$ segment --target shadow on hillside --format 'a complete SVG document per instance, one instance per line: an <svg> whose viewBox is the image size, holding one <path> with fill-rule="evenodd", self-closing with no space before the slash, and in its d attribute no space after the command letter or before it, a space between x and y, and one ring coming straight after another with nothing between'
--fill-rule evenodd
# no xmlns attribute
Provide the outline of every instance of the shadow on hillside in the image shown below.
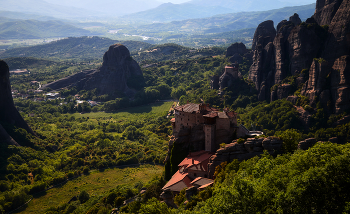
<svg viewBox="0 0 350 214"><path fill-rule="evenodd" d="M24 207L21 207L18 209L12 212L9 212L13 214L16 213L20 213L25 211L28 206L26 203L25 205L22 206Z"/></svg>
<svg viewBox="0 0 350 214"><path fill-rule="evenodd" d="M48 193L46 191L42 191L42 192L37 193L33 195L33 198L39 198L46 195Z"/></svg>

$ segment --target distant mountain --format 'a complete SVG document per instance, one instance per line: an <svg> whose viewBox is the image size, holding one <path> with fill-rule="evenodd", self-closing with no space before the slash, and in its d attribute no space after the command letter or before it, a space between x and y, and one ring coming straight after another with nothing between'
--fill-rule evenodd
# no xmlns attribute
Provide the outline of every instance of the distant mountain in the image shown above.
<svg viewBox="0 0 350 214"><path fill-rule="evenodd" d="M6 11L0 11L0 23L6 22L5 19L5 18L10 19L23 19L25 20L32 19L40 21L45 21L54 20L58 19L51 16L46 16L33 14L20 12Z"/></svg>
<svg viewBox="0 0 350 214"><path fill-rule="evenodd" d="M53 21L55 20L48 21L26 20L16 20L8 19L7 22L1 23L0 21L0 39L33 39L59 37L81 36L85 36L92 35L90 31L78 28L60 21Z"/></svg>
<svg viewBox="0 0 350 214"><path fill-rule="evenodd" d="M72 6L65 6L49 3L43 0L10 0L12 1L6 0L0 0L1 10L4 11L9 11L25 13L41 15L42 16L50 16L62 18L69 18L82 17L90 15L99 15L95 12L86 10L87 9L76 8Z"/></svg>
<svg viewBox="0 0 350 214"><path fill-rule="evenodd" d="M137 20L146 20L156 22L162 22L179 21L188 19L203 18L222 14L244 12L268 11L269 10L278 9L289 6L290 7L299 6L301 3L291 3L283 1L275 0L249 0L245 1L235 0L193 0L186 3L178 4L166 3L159 6L155 8L136 13L123 16L123 18Z"/></svg>
<svg viewBox="0 0 350 214"><path fill-rule="evenodd" d="M151 44L143 42L133 41L119 41L95 36L93 37L78 37L80 38L73 37L52 42L47 44L34 46L30 47L16 48L5 51L0 53L0 58L19 57L30 57L52 59L63 59L86 60L92 60L101 59L101 57L109 46L116 43L120 43L124 45L131 51L137 51L147 48L151 46Z"/></svg>
<svg viewBox="0 0 350 214"><path fill-rule="evenodd" d="M199 6L205 5L208 7L213 7L220 6L226 8L228 8L232 10L231 12L240 12L259 11L263 11L267 10L276 9L289 6L299 6L303 5L312 4L316 2L316 0L263 0L265 1L259 0L244 0L246 1L238 0L192 0L187 3L193 4Z"/></svg>
<svg viewBox="0 0 350 214"><path fill-rule="evenodd" d="M295 13L298 13L301 20L305 20L313 14L315 10L315 4L310 4L308 5L282 8L266 11L233 13L214 16L206 18L196 19L191 19L179 21L175 21L168 23L157 23L146 25L140 26L136 29L138 35L142 35L146 36L151 33L153 34L157 32L174 32L175 35L180 33L187 34L199 34L218 33L238 30L248 28L255 28L260 23L265 20L273 20L276 26L282 19L287 19Z"/></svg>
<svg viewBox="0 0 350 214"><path fill-rule="evenodd" d="M85 10L97 12L99 16L113 16L115 17L138 12L151 9L156 7L160 5L161 3L155 0L126 0L128 1L122 0L98 0L100 1L92 0L59 0L61 1L53 0L44 0L47 2L54 4L58 4L62 6L69 7L73 7L80 8ZM85 15L91 15L90 13Z"/></svg>
<svg viewBox="0 0 350 214"><path fill-rule="evenodd" d="M209 17L213 16L218 14L229 13L233 11L231 9L219 6L207 7L209 6L191 4L187 3L179 4L166 3L161 5L156 8L145 11L140 12L124 16L121 18L136 20L146 20L156 22L166 22L180 20Z"/></svg>
<svg viewBox="0 0 350 214"><path fill-rule="evenodd" d="M187 3L189 3L198 6L206 5L206 6L210 7L214 7L219 6L231 9L231 12L256 11L261 11L275 9L281 8L290 5L287 5L287 3L282 2L278 0L263 0L265 1L257 0L243 0L245 1L239 0L214 0L216 1L210 0L192 0Z"/></svg>

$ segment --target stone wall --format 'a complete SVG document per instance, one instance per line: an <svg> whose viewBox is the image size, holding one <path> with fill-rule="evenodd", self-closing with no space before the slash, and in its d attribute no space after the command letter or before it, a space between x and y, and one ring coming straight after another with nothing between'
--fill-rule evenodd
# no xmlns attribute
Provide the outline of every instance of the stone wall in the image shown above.
<svg viewBox="0 0 350 214"><path fill-rule="evenodd" d="M177 137L177 134L183 127L190 128L190 129L199 124L203 124L204 122L204 120L201 114L191 113L186 112L182 112L176 111L175 114L175 124L176 124L173 130L173 134Z"/></svg>
<svg viewBox="0 0 350 214"><path fill-rule="evenodd" d="M216 152L210 159L208 166L209 178L213 178L214 173L215 171L215 167L226 161L230 162L236 159L240 161L246 160L259 155L263 154L263 151L266 150L271 154L281 151L283 143L279 138L275 137L270 137L266 138L249 138L243 143L238 144L236 140L222 148L216 151Z"/></svg>

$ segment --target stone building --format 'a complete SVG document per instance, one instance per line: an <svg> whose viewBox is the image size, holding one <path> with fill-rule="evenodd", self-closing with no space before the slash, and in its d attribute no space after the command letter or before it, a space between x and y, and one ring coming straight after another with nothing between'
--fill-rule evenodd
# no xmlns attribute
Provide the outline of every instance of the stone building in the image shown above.
<svg viewBox="0 0 350 214"><path fill-rule="evenodd" d="M209 152L215 152L219 147L221 143L228 143L232 141L238 129L237 122L237 115L234 111L230 111L226 109L222 112L216 109L209 106L209 104L196 104L190 103L182 106L175 107L175 118L171 119L173 130L173 134L175 138L178 138L185 135L191 135L193 129L194 130L202 132L204 134L199 135L199 142L204 144L203 149ZM201 148L200 145L196 147Z"/></svg>
<svg viewBox="0 0 350 214"><path fill-rule="evenodd" d="M232 75L233 78L238 78L239 66L237 62L233 63L230 65L225 66L225 72Z"/></svg>

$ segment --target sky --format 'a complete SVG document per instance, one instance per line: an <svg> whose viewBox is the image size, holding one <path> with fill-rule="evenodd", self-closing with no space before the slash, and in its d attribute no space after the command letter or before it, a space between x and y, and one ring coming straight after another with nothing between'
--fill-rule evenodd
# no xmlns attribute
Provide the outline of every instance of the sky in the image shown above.
<svg viewBox="0 0 350 214"><path fill-rule="evenodd" d="M165 3L172 2L170 3L178 4L190 1L188 0L157 0L157 1Z"/></svg>

